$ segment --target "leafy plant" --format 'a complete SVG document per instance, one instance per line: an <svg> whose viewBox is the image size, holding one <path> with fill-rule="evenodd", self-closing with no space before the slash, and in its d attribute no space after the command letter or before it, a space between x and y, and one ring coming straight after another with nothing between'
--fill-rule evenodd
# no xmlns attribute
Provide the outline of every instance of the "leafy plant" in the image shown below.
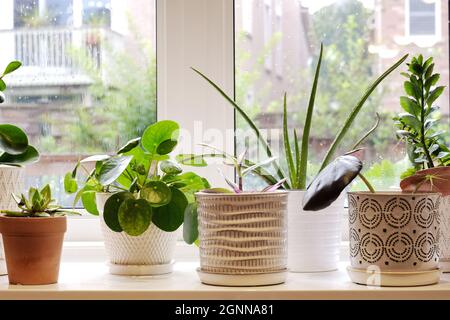
<svg viewBox="0 0 450 320"><path fill-rule="evenodd" d="M302 142L301 149L298 143L298 137L297 132L294 128L294 152L292 151L287 124L287 117L286 94L284 97L283 106L284 112L283 119L284 147L285 155L288 165L289 175L286 175L277 161L272 161L271 163L276 173L276 177L267 172L257 172L265 180L270 183L276 183L277 181L285 179L283 185L284 189L305 189L307 172L308 157L309 137L319 76L322 58L323 48L322 44L320 52L308 105L306 118L303 130ZM405 55L372 83L351 111L327 152L319 170L322 170L329 164L337 149L344 139L346 134L366 101L378 85L408 57ZM203 78L220 93L243 118L255 133L259 143L262 145L268 157L272 158L274 153L266 140L265 140L257 126L251 119L243 109L216 84L205 75L196 69L191 68ZM204 165L201 159L208 155L192 156L188 162L192 165L192 159L196 160L200 161L196 165ZM190 158L183 157L185 160Z"/></svg>
<svg viewBox="0 0 450 320"><path fill-rule="evenodd" d="M21 62L17 61L11 61L7 66L4 71L0 76L0 103L3 103L5 100L5 96L3 92L7 87L7 86L3 79L5 76L13 72L19 68L22 65Z"/></svg>
<svg viewBox="0 0 450 320"><path fill-rule="evenodd" d="M437 165L440 166L446 166L450 165L450 151L443 139L443 135L449 133L445 131L437 131L436 128L438 120L435 115L440 108L433 104L443 92L445 88L444 86L436 86L440 78L439 74L434 72L434 65L432 56L426 60L420 55L411 59L410 63L407 63L408 71L400 73L408 79L404 83L405 96L400 97L400 102L401 106L405 112L400 114L394 118L398 130L396 132L398 138L406 142L408 154L409 158L413 164L414 168L409 169L401 176L404 178L413 174L420 169L432 168Z"/></svg>
<svg viewBox="0 0 450 320"><path fill-rule="evenodd" d="M197 238L196 220L197 216L194 193L198 191L209 187L208 181L192 172L183 173L179 165L169 160L169 154L177 145L179 130L179 126L176 122L165 120L156 123L146 128L141 138L132 139L113 155L98 155L89 157L80 161L73 171L66 174L64 183L66 192L71 193L76 193L74 204L81 199L87 211L95 215L99 214L95 200L95 193L100 192L112 192L112 196L106 201L103 212L103 219L110 229L116 232L125 232L132 236L138 236L145 232L152 222L163 231L172 232L178 229L184 223L184 237L187 243L193 243ZM80 169L87 173L87 178L83 186L79 189L76 177ZM90 162L95 162L94 169L89 171L85 165Z"/></svg>
<svg viewBox="0 0 450 320"><path fill-rule="evenodd" d="M47 217L71 215L79 215L79 213L70 210L62 209L59 205L55 204L55 200L51 198L51 187L47 184L40 190L37 188L31 187L28 192L28 199L23 193L19 196L12 194L13 198L21 210L19 211L2 210L1 212L7 216L12 217Z"/></svg>

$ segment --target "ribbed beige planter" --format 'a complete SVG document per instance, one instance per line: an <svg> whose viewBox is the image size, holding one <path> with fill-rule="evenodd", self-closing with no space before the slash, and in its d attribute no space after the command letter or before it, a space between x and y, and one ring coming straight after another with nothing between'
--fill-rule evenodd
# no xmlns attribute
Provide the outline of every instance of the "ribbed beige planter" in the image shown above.
<svg viewBox="0 0 450 320"><path fill-rule="evenodd" d="M23 192L24 186L24 169L19 167L3 166L0 165L0 210L14 210L18 207L11 195L12 193L19 194ZM5 260L4 259L4 253L3 244L0 236L0 275L4 275L7 273Z"/></svg>
<svg viewBox="0 0 450 320"><path fill-rule="evenodd" d="M207 284L231 286L250 286L279 284L285 281L287 266L287 192L283 191L260 193L222 194L196 193L198 208L200 251L200 260L201 266L198 273L202 282Z"/></svg>
<svg viewBox="0 0 450 320"><path fill-rule="evenodd" d="M153 224L140 236L131 236L123 232L115 232L109 229L101 215L100 220L106 252L109 258L110 273L120 275L155 275L166 274L172 272L173 266L173 259L177 238L177 232L165 232L161 230ZM111 195L108 193L98 193L96 196L97 206L102 216L104 204Z"/></svg>
<svg viewBox="0 0 450 320"><path fill-rule="evenodd" d="M441 220L440 247L440 267L443 272L450 272L450 195L441 196L440 213Z"/></svg>
<svg viewBox="0 0 450 320"><path fill-rule="evenodd" d="M369 285L388 286L412 286L433 284L438 282L440 274L439 267L440 195L436 193L411 193L391 192L381 193L359 192L349 192L350 260L352 266L347 269L353 282Z"/></svg>

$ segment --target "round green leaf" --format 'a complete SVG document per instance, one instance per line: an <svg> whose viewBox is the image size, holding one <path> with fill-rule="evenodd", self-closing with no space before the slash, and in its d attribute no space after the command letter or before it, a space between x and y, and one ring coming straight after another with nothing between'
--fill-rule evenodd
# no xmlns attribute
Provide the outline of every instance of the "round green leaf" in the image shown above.
<svg viewBox="0 0 450 320"><path fill-rule="evenodd" d="M171 190L164 182L160 181L150 181L141 189L140 193L140 197L148 201L150 205L154 207L161 206L168 204L171 200L172 194Z"/></svg>
<svg viewBox="0 0 450 320"><path fill-rule="evenodd" d="M122 228L128 235L133 236L139 236L147 230L150 225L152 218L152 208L146 200L142 199L128 199L123 202L119 209L118 215L119 223Z"/></svg>
<svg viewBox="0 0 450 320"><path fill-rule="evenodd" d="M141 141L142 146L148 153L153 154L166 154L172 151L176 144L175 142L178 140L179 132L179 126L176 122L168 120L164 120L156 123L148 127L144 132Z"/></svg>
<svg viewBox="0 0 450 320"><path fill-rule="evenodd" d="M91 214L98 216L99 215L98 208L97 209L95 194L96 196L96 191L92 190L88 190L90 191L84 191L81 195L81 200L85 209Z"/></svg>
<svg viewBox="0 0 450 320"><path fill-rule="evenodd" d="M29 145L26 148L25 152L24 152L20 154L10 154L7 152L3 153L0 157L0 164L14 165L18 165L19 166L28 164L36 162L39 160L39 154L37 150L33 146Z"/></svg>
<svg viewBox="0 0 450 320"><path fill-rule="evenodd" d="M155 225L162 230L168 232L172 232L177 230L182 224L184 220L184 215L188 202L186 196L179 190L171 186L172 198L170 203L164 206L156 208L153 208L153 216L152 220Z"/></svg>
<svg viewBox="0 0 450 320"><path fill-rule="evenodd" d="M0 92L5 90L7 86L6 87L6 83L1 79L0 80ZM1 104L4 100L4 96L1 92L0 95L1 98L3 95L3 101L0 100L0 102Z"/></svg>
<svg viewBox="0 0 450 320"><path fill-rule="evenodd" d="M162 162L161 161L160 167L161 171L167 174L172 174L174 175L179 174L182 172L182 168L176 163L175 163L172 161L167 160Z"/></svg>
<svg viewBox="0 0 450 320"><path fill-rule="evenodd" d="M138 146L141 139L140 137L138 138L136 138L129 141L122 147L121 147L117 153L118 154L120 154L128 152L135 148L137 146Z"/></svg>
<svg viewBox="0 0 450 320"><path fill-rule="evenodd" d="M72 177L72 173L71 172L67 172L64 178L64 186L65 192L70 194L75 193L78 189L78 187L76 179Z"/></svg>
<svg viewBox="0 0 450 320"><path fill-rule="evenodd" d="M27 136L23 130L16 126L8 124L0 124L0 148L6 152L12 155L16 155L21 154L27 151L28 144L28 140Z"/></svg>
<svg viewBox="0 0 450 320"><path fill-rule="evenodd" d="M11 61L6 68L3 73L3 76L8 74L11 73L19 68L22 64L20 61Z"/></svg>
<svg viewBox="0 0 450 320"><path fill-rule="evenodd" d="M198 236L198 222L197 205L194 201L194 203L190 203L187 207L184 214L183 233L183 238L186 243L191 244L195 242L197 240Z"/></svg>
<svg viewBox="0 0 450 320"><path fill-rule="evenodd" d="M124 201L130 199L134 199L133 195L129 192L122 192L116 193L109 197L104 206L103 214L103 218L106 224L112 231L119 232L123 231L123 230L119 222L118 213L120 207Z"/></svg>
<svg viewBox="0 0 450 320"><path fill-rule="evenodd" d="M98 179L101 184L105 186L110 184L114 182L122 173L126 169L130 162L134 158L131 156L120 156L118 157L114 157L107 160L102 163L98 171Z"/></svg>

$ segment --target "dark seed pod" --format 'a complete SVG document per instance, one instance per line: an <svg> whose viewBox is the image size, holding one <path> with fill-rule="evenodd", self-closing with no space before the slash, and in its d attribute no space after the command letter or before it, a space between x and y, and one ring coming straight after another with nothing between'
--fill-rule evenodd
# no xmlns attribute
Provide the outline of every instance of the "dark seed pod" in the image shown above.
<svg viewBox="0 0 450 320"><path fill-rule="evenodd" d="M339 196L346 186L350 184L359 173L363 167L361 160L351 155L345 155L337 158L319 173L308 187L303 199L303 209L309 211L315 211L323 209L332 204Z"/></svg>

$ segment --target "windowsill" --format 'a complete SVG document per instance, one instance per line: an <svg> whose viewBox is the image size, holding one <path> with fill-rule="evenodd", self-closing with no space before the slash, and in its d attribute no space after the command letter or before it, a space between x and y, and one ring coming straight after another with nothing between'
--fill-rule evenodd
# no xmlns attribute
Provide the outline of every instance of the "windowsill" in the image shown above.
<svg viewBox="0 0 450 320"><path fill-rule="evenodd" d="M421 287L393 288L368 287L354 284L349 280L345 270L347 262L341 262L337 271L320 273L289 273L285 284L262 287L249 287L243 288L210 286L201 284L196 273L198 261L195 257L196 248L191 246L192 252L185 246L180 244L177 248L177 262L174 267L174 272L169 275L150 277L127 277L110 275L105 260L104 252L101 243L81 243L75 244L67 243L64 248L63 261L61 267L59 283L45 286L13 286L8 284L7 276L0 276L0 300L7 299L237 299L379 299L450 299L450 274L444 274L439 284ZM82 256L84 261L79 261Z"/></svg>

